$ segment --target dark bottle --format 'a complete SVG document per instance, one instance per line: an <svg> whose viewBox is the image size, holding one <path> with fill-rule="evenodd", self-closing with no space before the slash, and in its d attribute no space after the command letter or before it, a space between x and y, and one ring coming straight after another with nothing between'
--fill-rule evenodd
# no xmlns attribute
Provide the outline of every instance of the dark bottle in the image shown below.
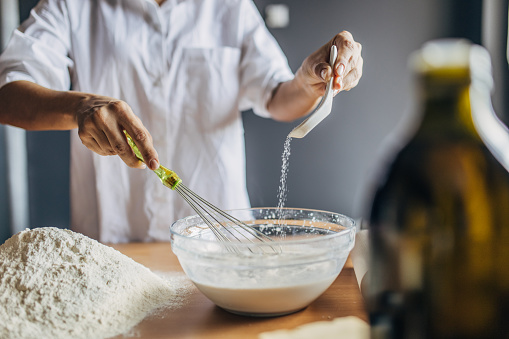
<svg viewBox="0 0 509 339"><path fill-rule="evenodd" d="M373 339L384 338L398 339L431 338L463 339L478 338L488 339L509 338L509 173L509 134L492 110L490 95L492 84L490 57L485 49L463 40L430 41L410 58L420 100L417 107L422 118L413 135L404 146L397 151L386 169L378 178L369 216L371 256L369 274L368 305Z"/></svg>

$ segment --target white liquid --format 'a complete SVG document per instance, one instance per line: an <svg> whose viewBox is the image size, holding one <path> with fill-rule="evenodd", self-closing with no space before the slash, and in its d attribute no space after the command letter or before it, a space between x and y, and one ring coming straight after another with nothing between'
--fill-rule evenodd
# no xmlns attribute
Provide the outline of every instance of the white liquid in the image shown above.
<svg viewBox="0 0 509 339"><path fill-rule="evenodd" d="M304 284L301 284L271 288L250 288L238 289L234 288L213 286L194 282L200 291L218 306L232 312L244 314L264 316L276 315L280 315L294 312L306 307L323 293L334 281L338 275L335 275L326 279Z"/></svg>

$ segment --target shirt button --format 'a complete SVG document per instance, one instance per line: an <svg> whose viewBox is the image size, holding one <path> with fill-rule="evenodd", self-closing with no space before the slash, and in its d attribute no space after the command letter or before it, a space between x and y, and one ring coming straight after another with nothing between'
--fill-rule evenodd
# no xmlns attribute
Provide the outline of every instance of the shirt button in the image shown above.
<svg viewBox="0 0 509 339"><path fill-rule="evenodd" d="M158 76L160 77L157 77L153 83L153 86L156 87L161 87L162 85L162 77Z"/></svg>

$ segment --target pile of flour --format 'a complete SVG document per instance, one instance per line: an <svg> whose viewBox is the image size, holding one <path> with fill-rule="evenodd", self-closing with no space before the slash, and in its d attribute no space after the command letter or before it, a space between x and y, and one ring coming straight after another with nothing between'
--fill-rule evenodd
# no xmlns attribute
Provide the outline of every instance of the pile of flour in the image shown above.
<svg viewBox="0 0 509 339"><path fill-rule="evenodd" d="M121 253L92 239L72 231L55 228L44 227L21 232L8 239L0 248L0 338L106 338L125 333L142 320L149 312L170 302L175 296L175 289L167 281Z"/></svg>

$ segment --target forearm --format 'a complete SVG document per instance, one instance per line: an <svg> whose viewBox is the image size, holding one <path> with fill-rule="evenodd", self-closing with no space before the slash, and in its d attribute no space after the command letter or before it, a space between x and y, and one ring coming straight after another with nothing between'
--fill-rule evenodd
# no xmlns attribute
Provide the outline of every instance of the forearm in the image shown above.
<svg viewBox="0 0 509 339"><path fill-rule="evenodd" d="M267 108L273 119L279 121L292 121L306 115L308 113L314 108L321 98L314 91L310 91L302 82L298 74L294 79L280 84L275 90L272 97L267 106Z"/></svg>
<svg viewBox="0 0 509 339"><path fill-rule="evenodd" d="M139 168L142 164L131 150L124 135L123 130L127 131L134 139L143 156L145 163L154 171L159 165L157 153L154 149L151 136L141 121L133 112L126 102L109 97L86 93L70 91L54 91L27 81L15 81L0 88L0 123L15 126L29 130L66 130L78 128L78 134L83 144L91 150L101 155L119 155L127 165Z"/></svg>
<svg viewBox="0 0 509 339"><path fill-rule="evenodd" d="M80 104L86 96L84 93L68 91L56 91L48 89L34 83L26 81L15 81L0 88L0 123L14 126L29 130L66 130L77 128L76 112Z"/></svg>

